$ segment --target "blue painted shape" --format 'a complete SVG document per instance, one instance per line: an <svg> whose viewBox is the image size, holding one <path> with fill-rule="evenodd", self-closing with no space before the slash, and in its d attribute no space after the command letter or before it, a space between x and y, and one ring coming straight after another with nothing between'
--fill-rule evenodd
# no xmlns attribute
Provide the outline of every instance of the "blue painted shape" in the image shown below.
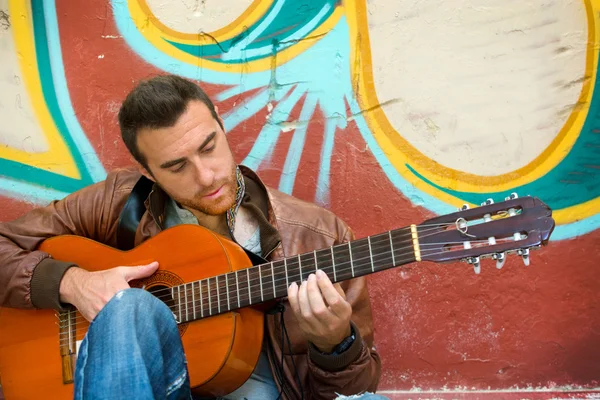
<svg viewBox="0 0 600 400"><path fill-rule="evenodd" d="M61 195L75 191L104 178L105 174L103 167L97 159L77 121L72 108L64 74L54 3L50 1L32 1L32 16L35 47L37 63L42 89L43 96L49 111L59 133L69 149L82 179L76 179L52 172L33 166L5 159L0 159L0 171L4 177L0 179L0 190L4 193L15 193L20 188L26 188L31 191L19 195L48 202L48 194ZM81 156L86 153L86 160ZM89 174L91 169L94 175Z"/></svg>
<svg viewBox="0 0 600 400"><path fill-rule="evenodd" d="M160 51L149 42L137 29L131 18L127 4L127 0L111 0L115 22L120 34L134 52L149 64L166 72L179 75L187 78L216 84L238 86L240 85L240 75L219 72L208 69L198 68L198 66L185 63ZM266 86L270 79L271 71L267 70L251 74L247 76L247 81L244 87L255 87Z"/></svg>
<svg viewBox="0 0 600 400"><path fill-rule="evenodd" d="M300 125L294 131L293 137L290 144L280 179L279 190L288 194L292 194L300 161L304 148L307 129L317 104L317 99L309 93L306 98L298 122Z"/></svg>
<svg viewBox="0 0 600 400"><path fill-rule="evenodd" d="M301 2L297 0L276 0L262 17L246 30L232 39L215 44L193 45L162 39L173 46L193 56L219 62L238 64L272 56L274 52L279 52L293 45L298 41L305 38L332 15L335 9L336 0L314 0Z"/></svg>
<svg viewBox="0 0 600 400"><path fill-rule="evenodd" d="M325 123L325 128L323 146L321 152L321 160L317 182L316 201L320 204L329 204L329 192L331 163L335 140L335 134L338 126L338 122L332 119L328 119Z"/></svg>
<svg viewBox="0 0 600 400"><path fill-rule="evenodd" d="M92 147L86 135L83 131L75 114L68 89L64 67L55 2L48 0L44 0L44 12L48 42L50 68L54 85L55 92L61 115L64 119L68 130L68 136L72 138L78 152L82 159L86 169L95 183L106 178L106 172L95 151Z"/></svg>
<svg viewBox="0 0 600 400"><path fill-rule="evenodd" d="M269 159L281 133L281 126L277 124L277 121L285 121L278 118L279 115L289 116L293 108L306 91L301 86L297 86L289 96L276 105L272 112L271 120L264 125L255 142L251 150L242 163L252 169L258 169L262 162Z"/></svg>
<svg viewBox="0 0 600 400"><path fill-rule="evenodd" d="M224 124L225 132L229 132L243 122L257 113L261 109L265 107L268 102L269 98L268 90L264 89L256 95L241 104L240 107L230 111L222 116Z"/></svg>
<svg viewBox="0 0 600 400"><path fill-rule="evenodd" d="M75 163L81 175L81 180L75 179L32 166L8 160L0 160L0 170L3 176L22 182L30 182L40 186L69 192L74 191L93 182L81 157L78 153L72 151L76 147L70 136L66 125L59 108L49 61L48 38L47 40L43 4L39 1L32 1L32 14L37 63L41 82L43 95L49 111L61 136L71 151Z"/></svg>
<svg viewBox="0 0 600 400"><path fill-rule="evenodd" d="M50 188L46 188L26 182L0 177L0 195L11 198L17 198L34 204L40 206L44 206L55 200L59 200L67 196L69 193L55 190Z"/></svg>
<svg viewBox="0 0 600 400"><path fill-rule="evenodd" d="M181 62L162 53L146 41L131 22L125 3L121 0L112 0L113 8L119 31L135 52L151 64L168 72L212 83L233 85L231 92L241 93L248 88L254 88L271 85L274 73L278 84L297 84L293 94L297 102L304 92L316 97L327 118L339 116L340 128L345 127L346 101L363 138L391 183L414 204L423 206L437 214L453 213L454 207L416 188L400 175L379 146L362 115L353 93L349 68L349 31L346 19L342 17L337 26L304 53L274 70L245 74L242 88L239 75L199 69ZM599 188L598 170L593 168L600 158L598 152L600 135L596 129L598 117L598 96L594 96L589 114L581 134L571 152L554 170L529 185L499 193L463 193L440 187L420 176L411 166L407 166L420 179L464 201L479 204L487 198L503 199L509 192L516 191L522 195L534 194L556 209L585 202L598 196ZM281 133L276 121L287 121L294 104L289 103L285 108L278 104L272 119L263 128L253 148L244 163L252 168L256 168L270 157L272 149ZM594 230L600 226L600 218L594 216L583 221L556 228L552 238L565 238L575 236L577 232ZM317 192L321 200L327 198L330 161L323 159L320 168ZM572 194L573 187L559 181L573 180L576 175L582 176L581 190ZM325 147L334 139L326 133ZM330 150L322 149L323 157Z"/></svg>

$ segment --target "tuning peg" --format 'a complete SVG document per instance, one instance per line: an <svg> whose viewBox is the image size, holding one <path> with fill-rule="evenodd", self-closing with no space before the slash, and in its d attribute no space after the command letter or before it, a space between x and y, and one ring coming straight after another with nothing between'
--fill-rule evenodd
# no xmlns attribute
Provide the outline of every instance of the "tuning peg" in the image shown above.
<svg viewBox="0 0 600 400"><path fill-rule="evenodd" d="M529 249L521 249L516 252L521 256L522 256L525 267L530 265L530 258Z"/></svg>
<svg viewBox="0 0 600 400"><path fill-rule="evenodd" d="M460 211L464 211L469 209L469 205L467 204L463 204L463 206L458 210Z"/></svg>
<svg viewBox="0 0 600 400"><path fill-rule="evenodd" d="M504 265L506 260L506 257L505 252L500 252L502 253L497 253L492 256L492 258L496 260L496 267L497 269L501 269Z"/></svg>
<svg viewBox="0 0 600 400"><path fill-rule="evenodd" d="M480 266L480 257L469 257L467 260L468 263L473 265L475 274L480 274L481 269Z"/></svg>
<svg viewBox="0 0 600 400"><path fill-rule="evenodd" d="M493 199L489 198L488 198L485 202L481 203L481 206L489 205L494 204L494 203Z"/></svg>
<svg viewBox="0 0 600 400"><path fill-rule="evenodd" d="M508 201L509 200L516 199L518 198L518 194L515 192L512 193L507 197L504 199Z"/></svg>

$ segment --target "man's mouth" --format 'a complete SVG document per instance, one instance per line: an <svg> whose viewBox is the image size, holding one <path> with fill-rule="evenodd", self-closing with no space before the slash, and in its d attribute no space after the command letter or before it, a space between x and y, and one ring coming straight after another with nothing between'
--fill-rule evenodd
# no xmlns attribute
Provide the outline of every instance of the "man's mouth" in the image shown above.
<svg viewBox="0 0 600 400"><path fill-rule="evenodd" d="M211 193L207 194L203 197L208 198L216 197L221 191L223 187L224 186L222 186L218 188L218 189Z"/></svg>

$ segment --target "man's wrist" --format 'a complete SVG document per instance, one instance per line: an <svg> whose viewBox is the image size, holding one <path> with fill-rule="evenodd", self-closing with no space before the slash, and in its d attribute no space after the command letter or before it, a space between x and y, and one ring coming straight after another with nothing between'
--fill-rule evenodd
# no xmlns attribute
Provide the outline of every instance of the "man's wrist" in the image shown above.
<svg viewBox="0 0 600 400"><path fill-rule="evenodd" d="M330 353L322 353L313 343L309 343L309 358L315 365L324 370L331 371L337 371L342 370L357 359L360 355L363 348L363 342L359 331L353 323L351 323L351 335L354 334L354 339L347 341L350 343L348 348L337 354L335 350ZM340 351L342 349L339 348L336 350Z"/></svg>
<svg viewBox="0 0 600 400"><path fill-rule="evenodd" d="M334 345L325 346L321 345L313 344L321 353L326 354L339 354L344 351L348 349L355 339L356 337L353 325L349 324L346 335L342 341Z"/></svg>
<svg viewBox="0 0 600 400"><path fill-rule="evenodd" d="M60 299L60 284L66 272L75 266L73 263L65 262L48 257L43 259L35 268L33 272L30 285L31 299L33 306L39 309L49 309L62 310L64 306Z"/></svg>
<svg viewBox="0 0 600 400"><path fill-rule="evenodd" d="M77 279L77 277L82 271L81 269L75 266L73 266L65 271L64 275L63 275L59 285L59 298L62 303L67 303L72 304L75 285L74 283Z"/></svg>

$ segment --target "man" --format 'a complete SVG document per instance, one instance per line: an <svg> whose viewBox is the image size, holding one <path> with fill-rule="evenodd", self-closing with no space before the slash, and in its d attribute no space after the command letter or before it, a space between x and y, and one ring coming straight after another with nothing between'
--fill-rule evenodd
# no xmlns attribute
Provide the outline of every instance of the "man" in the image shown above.
<svg viewBox="0 0 600 400"><path fill-rule="evenodd" d="M159 267L157 262L135 267L125 266L90 272L65 261L58 261L35 249L45 238L65 234L80 235L116 247L119 218L130 193L141 175L130 170L110 173L105 181L83 189L15 221L0 225L0 305L9 307L62 309L71 303L88 321L93 321L79 351L75 379L75 397L83 398L189 398L189 380L181 343L173 317L166 305L145 291L129 288L128 281L151 276ZM155 183L146 201L146 208L135 233L135 246L169 227L184 223L198 224L236 242L248 250L270 261L352 240L353 236L349 228L332 213L266 187L254 172L235 163L219 116L212 102L196 84L176 76L160 76L141 83L127 96L119 113L119 122L124 143L137 162L142 175ZM364 277L333 285L324 273L315 273L299 285L290 284L282 315L269 314L266 319L265 343L258 363L250 379L226 399L301 398L332 399L338 395L375 391L380 375L380 359L373 346L373 332L369 299ZM283 332L289 337L289 342L281 339Z"/></svg>

